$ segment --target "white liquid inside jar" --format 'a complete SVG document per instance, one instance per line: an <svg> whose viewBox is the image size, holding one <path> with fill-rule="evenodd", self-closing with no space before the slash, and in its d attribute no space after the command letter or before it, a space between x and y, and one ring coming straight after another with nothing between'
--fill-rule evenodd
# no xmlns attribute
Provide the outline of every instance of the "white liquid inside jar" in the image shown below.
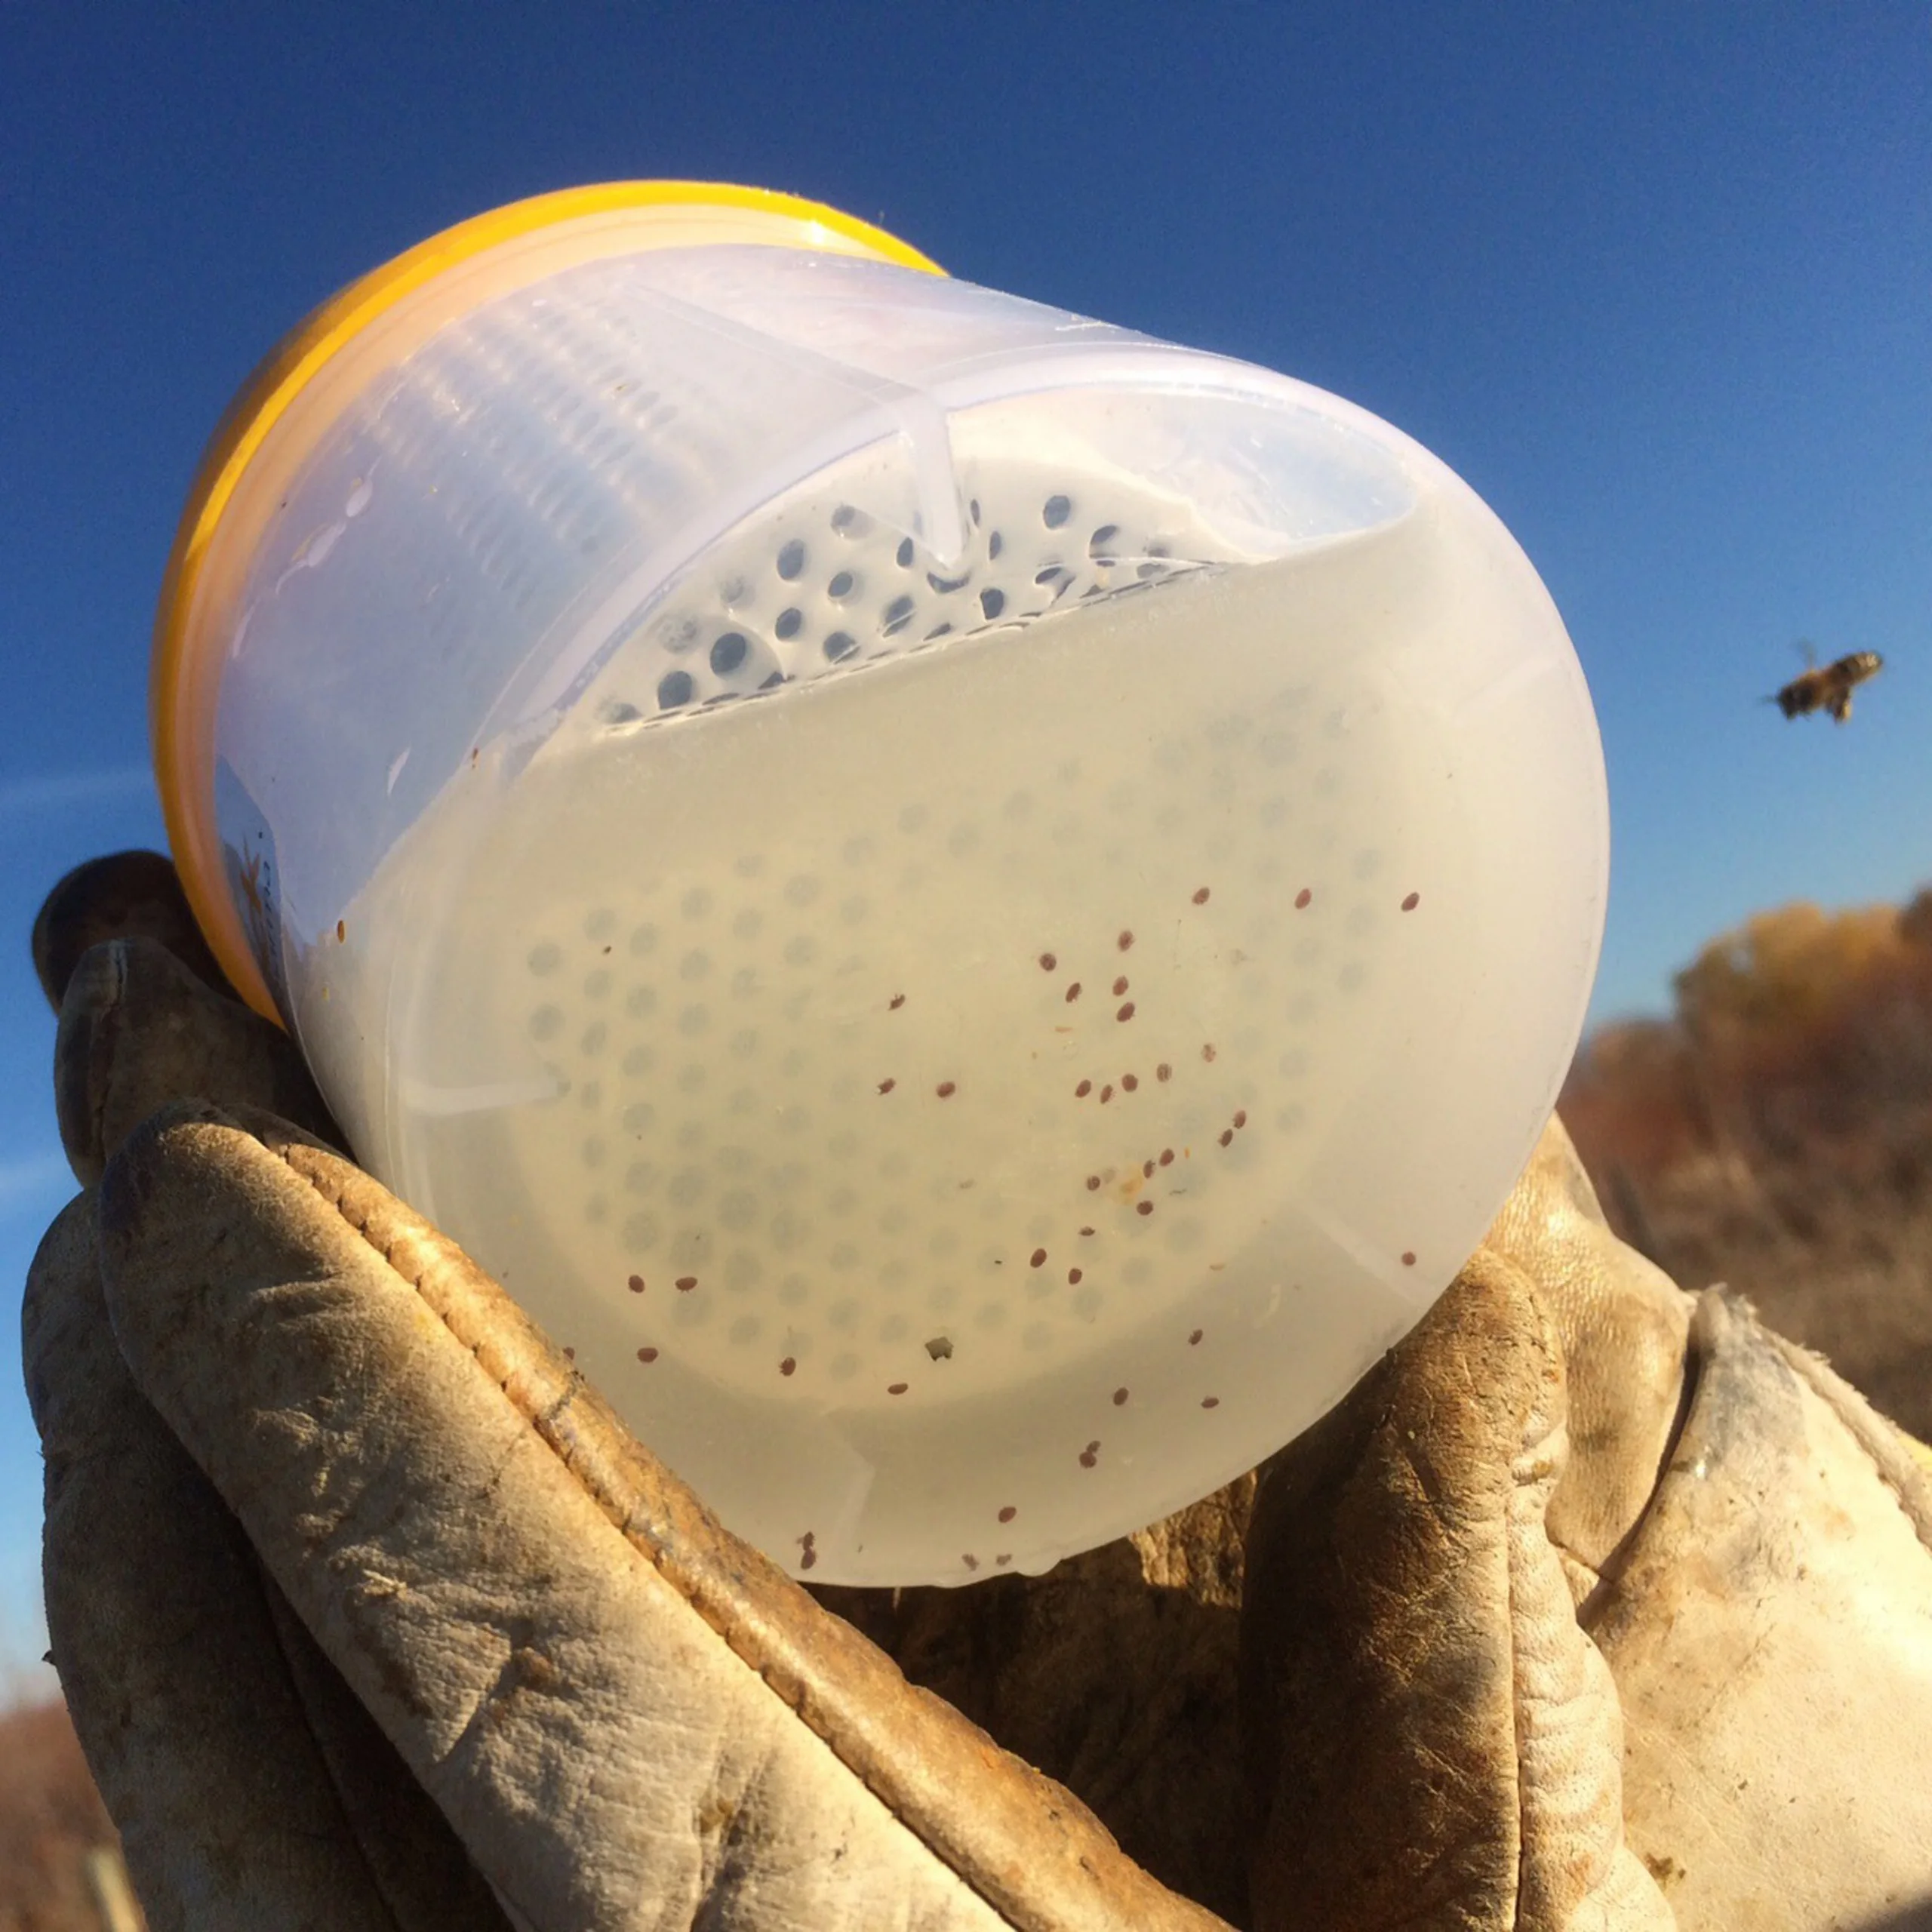
<svg viewBox="0 0 1932 1932"><path fill-rule="evenodd" d="M1579 1026L1603 912L1603 781L1586 693L1560 624L1519 550L1466 491L1423 480L1415 506L1386 525L1267 564L1149 574L1148 587L709 709L666 702L662 638L611 659L561 728L527 762L488 744L386 857L333 934L309 948L293 989L298 1026L362 1158L488 1266L728 1526L815 1582L961 1583L1009 1567L1029 1571L1149 1521L1249 1468L1329 1407L1454 1274L1535 1140ZM774 537L719 594L744 625L694 630L691 658L735 671L810 587L809 622L864 599L870 635L891 605L895 541L838 528L835 490L802 557ZM980 533L1015 527L989 491Z"/></svg>

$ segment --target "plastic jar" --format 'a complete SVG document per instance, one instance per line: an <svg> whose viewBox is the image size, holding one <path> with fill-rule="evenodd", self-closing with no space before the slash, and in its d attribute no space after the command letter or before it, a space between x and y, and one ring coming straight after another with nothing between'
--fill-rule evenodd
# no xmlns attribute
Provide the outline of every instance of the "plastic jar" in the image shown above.
<svg viewBox="0 0 1932 1932"><path fill-rule="evenodd" d="M488 1266L728 1525L815 1581L945 1583L1051 1561L1149 1521L1252 1466L1328 1407L1448 1281L1502 1201L1546 1116L1580 1027L1601 928L1607 859L1604 781L1588 692L1555 608L1521 550L1465 484L1387 424L1294 380L948 279L904 245L827 209L753 190L645 183L546 196L464 223L356 284L293 334L246 389L216 437L183 520L157 630L155 752L177 860L215 949L246 997L288 1026L361 1161Z"/></svg>

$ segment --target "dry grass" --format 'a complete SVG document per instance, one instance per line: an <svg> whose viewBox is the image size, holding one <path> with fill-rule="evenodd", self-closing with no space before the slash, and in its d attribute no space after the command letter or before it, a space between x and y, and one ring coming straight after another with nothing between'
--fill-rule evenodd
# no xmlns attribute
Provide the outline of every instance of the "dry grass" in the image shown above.
<svg viewBox="0 0 1932 1932"><path fill-rule="evenodd" d="M90 1854L111 1852L103 1874L111 1881L118 1856L115 1831L93 1784L64 1706L57 1702L0 1715L0 1932L119 1932L89 1868Z"/></svg>
<svg viewBox="0 0 1932 1932"><path fill-rule="evenodd" d="M1906 906L1828 915L1805 905L1764 915L1714 942L1678 979L1674 1018L1607 1028L1585 1044L1559 1106L1617 1230L1689 1287L1721 1279L1749 1297L1771 1326L1823 1352L1882 1409L1921 1438L1932 1438L1932 889Z"/></svg>

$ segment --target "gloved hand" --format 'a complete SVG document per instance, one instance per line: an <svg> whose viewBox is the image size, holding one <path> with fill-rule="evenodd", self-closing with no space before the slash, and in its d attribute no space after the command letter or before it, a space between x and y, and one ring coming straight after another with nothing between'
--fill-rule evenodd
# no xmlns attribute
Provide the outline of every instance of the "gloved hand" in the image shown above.
<svg viewBox="0 0 1932 1932"><path fill-rule="evenodd" d="M1483 1246L1425 1321L1329 1415L1269 1463L1249 1532L1244 1667L1251 1780L1262 1811L1254 1883L1257 1923L1334 1927L1681 1927L1682 1932L1932 1927L1932 1456L1877 1414L1820 1359L1770 1334L1721 1288L1689 1296L1612 1235L1567 1137L1554 1121Z"/></svg>
<svg viewBox="0 0 1932 1932"><path fill-rule="evenodd" d="M36 961L62 1013L56 1097L83 1195L57 1222L35 1263L26 1309L27 1377L48 1457L48 1607L57 1664L153 1927L475 1927L1210 1926L1215 1907L1261 1926L1804 1926L1860 1923L1932 1887L1932 1487L1909 1445L1825 1370L1715 1296L1694 1305L1611 1238L1556 1127L1487 1244L1417 1333L1264 1473L1242 1580L1249 1483L1044 1578L1004 1577L957 1592L820 1592L836 1616L720 1529L473 1263L328 1146L334 1131L286 1041L223 994L161 862L118 860L63 881L36 927ZM969 1718L1077 1789L1135 1857L1068 1791L1001 1750ZM951 1702L911 1687L862 1628Z"/></svg>

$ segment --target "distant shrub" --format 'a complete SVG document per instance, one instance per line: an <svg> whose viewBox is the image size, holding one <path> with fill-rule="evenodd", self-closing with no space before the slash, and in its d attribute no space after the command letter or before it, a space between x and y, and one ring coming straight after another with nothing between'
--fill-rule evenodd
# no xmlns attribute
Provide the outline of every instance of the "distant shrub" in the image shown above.
<svg viewBox="0 0 1932 1932"><path fill-rule="evenodd" d="M1601 1028L1581 1048L1558 1105L1614 1228L1687 1287L1723 1280L1750 1297L1771 1326L1827 1356L1889 1415L1932 1441L1932 888L1901 909L1881 906L1835 913L1799 904L1760 915L1713 941L1676 977L1674 1015Z"/></svg>
<svg viewBox="0 0 1932 1932"><path fill-rule="evenodd" d="M1741 928L1712 941L1674 981L1678 1021L1702 1051L1720 1050L1749 1040L1786 1041L1830 1020L1857 997L1869 975L1902 950L1898 909L1881 906L1828 915L1811 903L1798 903L1754 916Z"/></svg>
<svg viewBox="0 0 1932 1932"><path fill-rule="evenodd" d="M1881 906L1831 913L1803 903L1760 914L1710 942L1675 980L1675 1013L1671 1020L1623 1023L1598 1030L1581 1048L1559 1104L1592 1172L1617 1174L1626 1183L1666 1172L1702 1151L1734 1152L1750 1162L1827 1159L1847 1179L1866 1172L1918 1171L1932 1117L1932 888L1902 909Z"/></svg>
<svg viewBox="0 0 1932 1932"><path fill-rule="evenodd" d="M54 1703L0 1713L0 1927L29 1932L101 1932L103 1917L85 1872L88 1854L116 1842L114 1830L91 1780L64 1706Z"/></svg>
<svg viewBox="0 0 1932 1932"><path fill-rule="evenodd" d="M1897 916L1900 940L1908 947L1932 952L1932 886L1921 890Z"/></svg>
<svg viewBox="0 0 1932 1932"><path fill-rule="evenodd" d="M1672 1167L1712 1141L1711 1126L1689 1038L1675 1021L1636 1020L1600 1029L1581 1048L1564 1091L1560 1106L1566 1124L1579 1144L1615 1149L1621 1164L1651 1171Z"/></svg>

